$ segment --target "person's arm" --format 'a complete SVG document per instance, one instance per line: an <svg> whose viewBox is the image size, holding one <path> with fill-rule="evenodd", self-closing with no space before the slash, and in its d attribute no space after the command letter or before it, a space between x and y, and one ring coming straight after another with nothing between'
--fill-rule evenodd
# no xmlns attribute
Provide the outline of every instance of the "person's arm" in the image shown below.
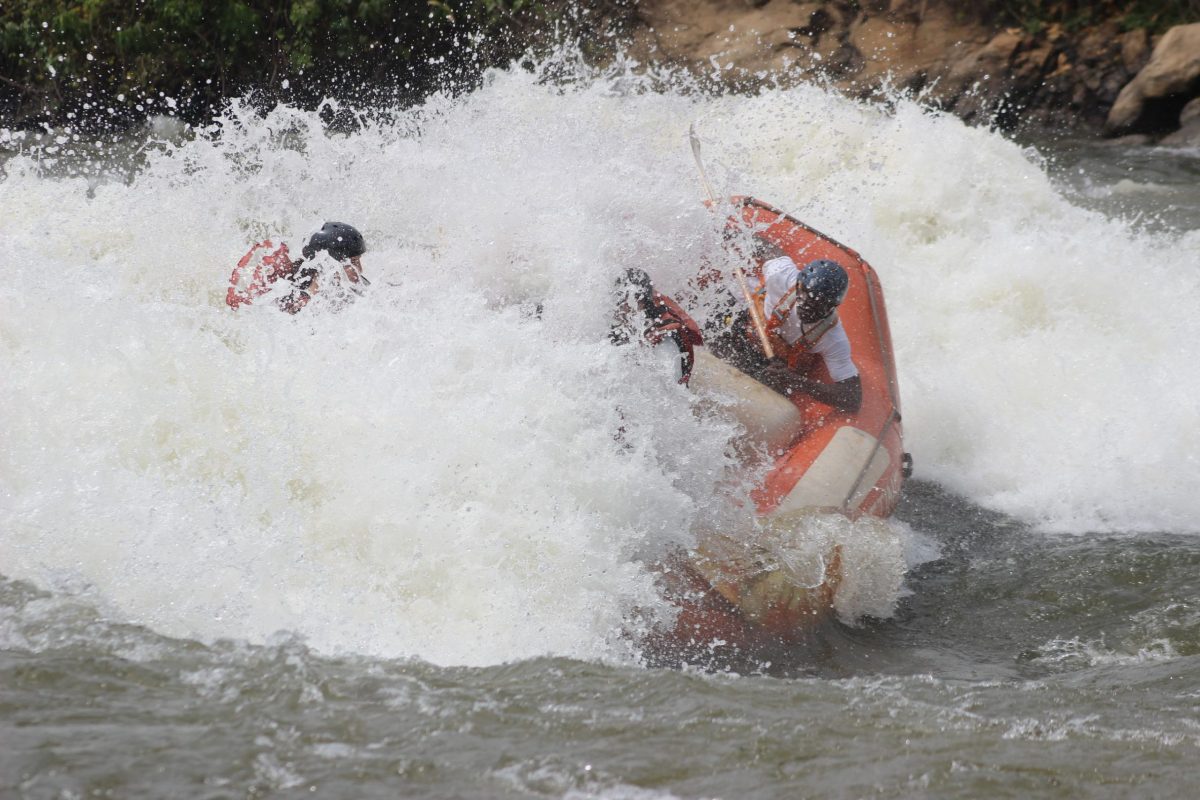
<svg viewBox="0 0 1200 800"><path fill-rule="evenodd" d="M694 344L690 331L683 321L668 310L652 320L644 333L645 337L652 345L656 345L668 338L674 338L681 346Z"/></svg>
<svg viewBox="0 0 1200 800"><path fill-rule="evenodd" d="M780 359L776 359L769 363L759 378L761 382L784 395L790 395L800 391L816 400L848 413L854 414L861 408L862 396L861 378L857 375L838 382L829 384L808 379L793 371Z"/></svg>
<svg viewBox="0 0 1200 800"><path fill-rule="evenodd" d="M317 290L317 273L313 268L299 269L299 265L303 263L302 261L295 262L297 267L289 277L294 287L292 292L278 300L278 304L281 310L293 315L299 313L308 303Z"/></svg>
<svg viewBox="0 0 1200 800"><path fill-rule="evenodd" d="M675 339L680 346L690 348L704 343L697 324L676 301L655 291L653 295L653 306L647 313L649 325L645 332L646 339L655 345L669 337Z"/></svg>

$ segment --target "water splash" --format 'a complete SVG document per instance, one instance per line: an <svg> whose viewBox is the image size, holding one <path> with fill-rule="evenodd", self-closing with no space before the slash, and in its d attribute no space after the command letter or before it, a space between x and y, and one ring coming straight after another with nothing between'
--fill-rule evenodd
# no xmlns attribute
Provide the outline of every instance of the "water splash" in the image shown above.
<svg viewBox="0 0 1200 800"><path fill-rule="evenodd" d="M318 115L283 106L261 118L240 105L191 139L144 148L145 166L127 181L51 175L31 150L9 159L0 188L3 282L0 286L0 400L6 437L0 448L0 563L6 575L45 583L84 580L113 611L172 635L264 639L280 629L298 632L316 647L479 665L549 653L592 659L620 653L624 614L656 603L642 561L723 515L729 424L692 413L694 400L654 355L606 344L609 286L625 266L643 266L667 292L679 291L717 237L687 150L687 125L698 119L718 191L755 193L855 247L878 269L888 293L910 444L923 477L1050 528L1185 529L1197 519L1197 408L1190 400L1196 347L1197 236L1142 235L1058 196L1036 157L998 136L900 102L891 111L859 104L811 87L715 98L622 72L601 75L578 68L558 83L519 69L493 72L475 93L362 119L354 133L326 133ZM372 294L342 311L288 317L263 304L233 314L222 303L229 270L251 241L269 235L296 244L327 219L350 221L366 233Z"/></svg>

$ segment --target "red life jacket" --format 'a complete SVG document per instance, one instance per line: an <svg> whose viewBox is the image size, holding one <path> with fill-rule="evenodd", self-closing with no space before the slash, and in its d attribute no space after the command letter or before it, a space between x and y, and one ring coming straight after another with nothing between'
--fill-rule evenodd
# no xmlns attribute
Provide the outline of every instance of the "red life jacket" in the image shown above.
<svg viewBox="0 0 1200 800"><path fill-rule="evenodd" d="M265 240L252 246L248 252L241 258L231 274L226 301L231 308L236 309L242 305L248 305L255 299L265 294L276 280L292 275L295 270L295 265L290 257L287 245L282 242L276 249L271 240Z"/></svg>

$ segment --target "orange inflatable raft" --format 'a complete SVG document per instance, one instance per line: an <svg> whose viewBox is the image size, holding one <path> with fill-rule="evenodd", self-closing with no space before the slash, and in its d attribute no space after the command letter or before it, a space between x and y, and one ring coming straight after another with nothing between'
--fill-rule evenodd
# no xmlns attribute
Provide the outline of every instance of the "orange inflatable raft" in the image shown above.
<svg viewBox="0 0 1200 800"><path fill-rule="evenodd" d="M893 512L912 463L903 448L899 393L883 291L874 270L853 250L753 197L734 197L731 224L745 226L749 234L779 247L800 267L816 259L830 259L844 266L850 278L848 293L837 311L849 338L862 384L862 405L857 413L847 414L803 396L785 398L699 347L690 385L697 391L724 398L726 409L737 418L755 450L774 460L753 495L760 530L786 529L789 536L805 525L806 516L833 512L857 521L862 516L887 517ZM743 542L718 534L702 536L696 548L671 560L662 570L665 593L680 609L673 629L665 638L674 646L726 644L741 647L788 643L802 638L830 616L842 578L842 551L835 542L823 555L817 579L795 577L759 542ZM821 364L808 377L828 381ZM761 282L761 275L753 268L748 280L752 287Z"/></svg>

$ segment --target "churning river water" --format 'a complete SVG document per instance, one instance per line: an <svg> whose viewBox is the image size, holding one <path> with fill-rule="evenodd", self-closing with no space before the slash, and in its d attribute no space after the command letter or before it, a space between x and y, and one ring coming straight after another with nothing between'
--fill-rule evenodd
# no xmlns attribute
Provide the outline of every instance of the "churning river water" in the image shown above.
<svg viewBox="0 0 1200 800"><path fill-rule="evenodd" d="M318 115L284 107L260 117L240 108L185 137L146 137L133 168L79 164L90 143L0 133L6 153L0 187L0 798L649 798L1194 797L1200 766L1200 153L1068 142L1025 144L900 101L885 109L806 87L727 97L557 65L493 73L480 89L329 133ZM633 621L668 614L645 564L731 513L714 489L727 472L730 425L693 412L695 400L651 353L607 344L611 284L624 267L638 264L675 292L719 241L686 141L695 122L719 193L754 194L857 249L877 269L887 294L914 475L894 520L854 552L839 621L773 663L665 668L651 664L628 633ZM328 218L356 224L367 236L369 293L341 310L317 303L295 318L262 304L232 312L223 301L230 269L251 242L270 235L297 245Z"/></svg>

